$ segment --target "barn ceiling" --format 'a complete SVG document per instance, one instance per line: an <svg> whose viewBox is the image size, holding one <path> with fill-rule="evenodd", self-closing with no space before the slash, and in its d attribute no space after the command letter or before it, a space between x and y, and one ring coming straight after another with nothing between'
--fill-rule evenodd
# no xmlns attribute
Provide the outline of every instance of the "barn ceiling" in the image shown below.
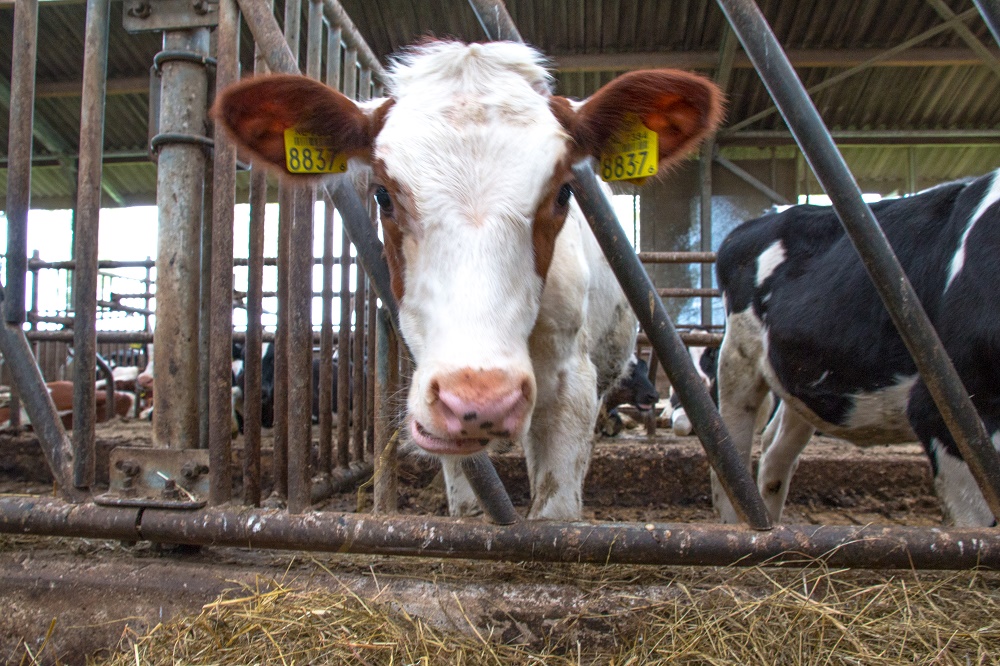
<svg viewBox="0 0 1000 666"><path fill-rule="evenodd" d="M971 0L762 0L760 6L812 96L864 188L890 190L914 170L922 185L974 174L1000 167L1000 51ZM507 7L525 39L551 57L560 94L583 98L621 72L640 67L676 66L716 76L728 27L714 0L510 0ZM79 130L85 3L59 0L40 4L32 203L33 207L68 207L72 204ZM105 205L152 203L155 198L155 166L147 157L150 66L162 43L159 33L127 34L122 27L122 2L112 2L105 138ZM340 0L382 64L399 49L426 36L481 40L485 35L466 0ZM729 116L718 140L724 153L737 160L795 153L781 116L773 112L767 92L738 46L727 88ZM12 5L0 4L0 103L9 98L13 19ZM8 113L0 113L0 192L5 192ZM245 72L252 68L252 42L245 28L241 54ZM283 0L277 0L276 15L283 17Z"/></svg>

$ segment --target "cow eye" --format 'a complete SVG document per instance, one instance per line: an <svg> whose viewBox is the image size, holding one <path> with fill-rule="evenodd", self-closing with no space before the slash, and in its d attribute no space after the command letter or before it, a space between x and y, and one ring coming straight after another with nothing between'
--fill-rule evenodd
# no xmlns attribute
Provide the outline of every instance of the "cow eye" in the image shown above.
<svg viewBox="0 0 1000 666"><path fill-rule="evenodd" d="M557 196L556 203L560 208L565 207L568 203L573 192L571 186L567 183L562 186Z"/></svg>
<svg viewBox="0 0 1000 666"><path fill-rule="evenodd" d="M389 215L392 213L393 207L392 201L387 189L383 186L378 186L374 193L374 197L383 214Z"/></svg>

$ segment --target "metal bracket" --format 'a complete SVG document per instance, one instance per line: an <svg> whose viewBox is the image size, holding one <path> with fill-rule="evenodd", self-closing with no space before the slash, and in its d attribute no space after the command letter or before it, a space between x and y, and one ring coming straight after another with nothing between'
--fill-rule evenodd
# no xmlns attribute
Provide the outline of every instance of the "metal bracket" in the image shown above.
<svg viewBox="0 0 1000 666"><path fill-rule="evenodd" d="M207 450L181 450L128 447L117 447L110 452L110 483L108 492L94 498L95 503L102 505L187 510L203 508L206 504L209 492L209 458Z"/></svg>
<svg viewBox="0 0 1000 666"><path fill-rule="evenodd" d="M123 7L123 28L130 33L170 30L188 29L202 27L215 27L218 23L218 0L125 0Z"/></svg>

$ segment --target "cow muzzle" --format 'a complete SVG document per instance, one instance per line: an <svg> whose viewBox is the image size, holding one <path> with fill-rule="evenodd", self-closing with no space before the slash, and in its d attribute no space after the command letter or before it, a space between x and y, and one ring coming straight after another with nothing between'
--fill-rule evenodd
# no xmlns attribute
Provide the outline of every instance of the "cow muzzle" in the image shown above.
<svg viewBox="0 0 1000 666"><path fill-rule="evenodd" d="M501 370L475 370L466 368L432 377L426 388L422 408L415 411L410 420L410 433L416 443L429 452L444 455L466 455L479 452L492 439L518 439L523 432L533 403L534 384L530 375L509 372Z"/></svg>

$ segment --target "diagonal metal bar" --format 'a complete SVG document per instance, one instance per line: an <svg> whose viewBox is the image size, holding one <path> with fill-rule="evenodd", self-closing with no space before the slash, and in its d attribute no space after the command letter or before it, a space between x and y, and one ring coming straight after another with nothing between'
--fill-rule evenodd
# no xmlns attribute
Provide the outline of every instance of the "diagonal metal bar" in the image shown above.
<svg viewBox="0 0 1000 666"><path fill-rule="evenodd" d="M994 55L971 31L964 23L958 22L951 26L957 34L982 61L987 66L1000 77L1000 61ZM950 21L957 16L943 0L926 0L943 20ZM980 10L976 9L977 16Z"/></svg>
<svg viewBox="0 0 1000 666"><path fill-rule="evenodd" d="M658 294L632 247L625 242L626 235L603 191L589 162L581 162L573 167L575 179L574 190L577 200L654 350L661 361L704 446L707 457L740 518L756 530L771 529L771 521L753 479L730 442L730 437L721 418L704 385L698 378L686 348L673 326ZM503 34L504 26L513 23L502 0L469 0L490 38Z"/></svg>
<svg viewBox="0 0 1000 666"><path fill-rule="evenodd" d="M943 24L936 26L855 66L828 78L808 89L808 94L813 95L859 73L870 69L878 63L889 59L897 54L905 51L920 43L967 21L977 15L976 9L971 9L954 16ZM718 132L720 139L726 137L760 120L778 112L777 106L772 106Z"/></svg>
<svg viewBox="0 0 1000 666"><path fill-rule="evenodd" d="M858 187L826 128L761 12L753 0L717 0L756 68L818 179L823 186L887 309L916 366L994 515L1000 517L1000 458L990 441L980 418L905 274L869 207L863 201Z"/></svg>
<svg viewBox="0 0 1000 666"><path fill-rule="evenodd" d="M1000 1L996 0L973 0L973 1L990 30L996 42L1000 45Z"/></svg>

